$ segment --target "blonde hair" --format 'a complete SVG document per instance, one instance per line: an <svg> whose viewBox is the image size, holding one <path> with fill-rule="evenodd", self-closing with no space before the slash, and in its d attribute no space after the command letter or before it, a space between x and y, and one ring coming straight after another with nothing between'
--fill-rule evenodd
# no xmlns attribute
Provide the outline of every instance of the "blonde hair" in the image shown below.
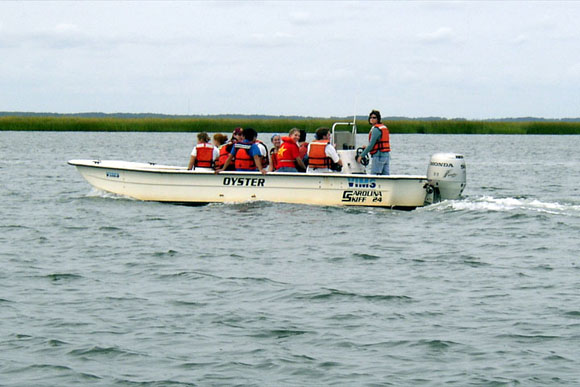
<svg viewBox="0 0 580 387"><path fill-rule="evenodd" d="M291 135L296 132L300 132L301 131L297 128L292 128L289 132L289 136L293 136Z"/></svg>

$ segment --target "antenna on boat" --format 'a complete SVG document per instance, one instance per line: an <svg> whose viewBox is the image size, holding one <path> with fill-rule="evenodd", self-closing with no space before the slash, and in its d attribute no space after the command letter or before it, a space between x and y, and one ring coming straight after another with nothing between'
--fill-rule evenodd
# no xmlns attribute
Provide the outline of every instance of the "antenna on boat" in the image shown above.
<svg viewBox="0 0 580 387"><path fill-rule="evenodd" d="M345 118L344 122L336 122L332 125L331 132L331 142L337 149L347 150L351 150L356 148L356 133L357 135L356 120L357 117L356 112L356 107L358 98L358 94L354 100L354 110L353 119L351 123L347 116L343 117ZM337 126L345 126L351 130L349 131L343 131L337 132L336 129Z"/></svg>
<svg viewBox="0 0 580 387"><path fill-rule="evenodd" d="M358 91L354 99L354 103L353 122L352 121L353 128L353 132L356 136L357 131L356 124L357 113L356 115L357 110L358 100ZM360 83L359 86L360 88Z"/></svg>

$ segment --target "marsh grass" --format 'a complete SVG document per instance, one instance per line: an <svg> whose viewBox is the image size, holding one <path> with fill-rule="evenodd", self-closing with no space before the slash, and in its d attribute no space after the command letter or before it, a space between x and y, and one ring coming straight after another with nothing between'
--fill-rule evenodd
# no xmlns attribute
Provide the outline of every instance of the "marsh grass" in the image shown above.
<svg viewBox="0 0 580 387"><path fill-rule="evenodd" d="M218 118L121 118L39 117L5 116L0 118L0 131L92 131L115 132L218 132L229 133L236 127L252 127L260 133L287 133L290 129L295 127L312 133L319 127L331 127L335 119L248 119ZM415 120L388 120L384 122L389 128L391 133L465 134L580 134L580 122L543 121L519 122L492 121L444 120L423 121ZM367 133L370 127L366 120L356 120L359 133Z"/></svg>

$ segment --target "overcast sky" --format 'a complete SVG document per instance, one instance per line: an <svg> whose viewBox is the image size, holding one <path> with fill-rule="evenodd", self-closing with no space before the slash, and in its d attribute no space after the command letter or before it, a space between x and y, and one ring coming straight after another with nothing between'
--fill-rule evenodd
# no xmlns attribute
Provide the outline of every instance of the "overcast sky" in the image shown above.
<svg viewBox="0 0 580 387"><path fill-rule="evenodd" d="M318 2L167 2L90 1L42 2L1 1L0 6L0 111L140 113L189 114L250 114L327 116L366 115L375 107L385 116L492 118L530 116L551 118L580 117L580 2L535 1L421 2L334 1Z"/></svg>

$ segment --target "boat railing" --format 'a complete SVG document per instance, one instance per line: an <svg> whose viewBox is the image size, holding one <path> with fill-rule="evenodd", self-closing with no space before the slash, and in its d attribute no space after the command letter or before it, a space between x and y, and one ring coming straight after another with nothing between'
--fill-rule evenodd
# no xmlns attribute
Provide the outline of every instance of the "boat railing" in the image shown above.
<svg viewBox="0 0 580 387"><path fill-rule="evenodd" d="M357 130L355 122L337 122L333 124L331 131L331 141L334 145L337 150L352 150L356 149L356 138ZM351 127L351 130L338 131L336 126L344 126Z"/></svg>

